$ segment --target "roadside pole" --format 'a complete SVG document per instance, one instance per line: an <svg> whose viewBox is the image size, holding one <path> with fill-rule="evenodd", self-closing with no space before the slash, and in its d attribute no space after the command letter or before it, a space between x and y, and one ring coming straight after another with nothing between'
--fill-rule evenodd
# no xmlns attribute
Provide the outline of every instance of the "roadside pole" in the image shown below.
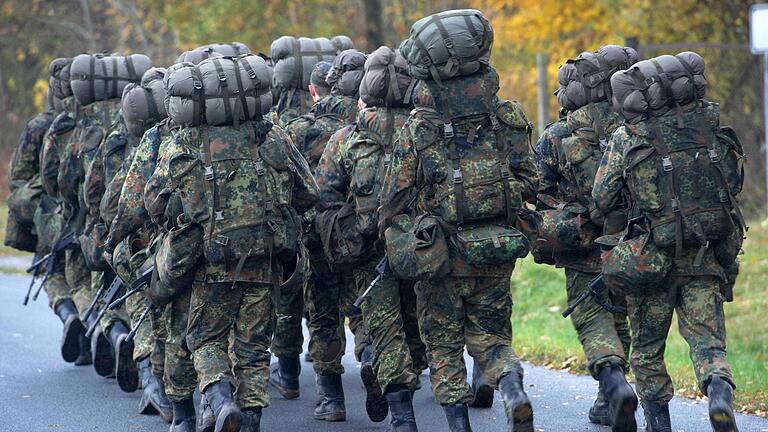
<svg viewBox="0 0 768 432"><path fill-rule="evenodd" d="M754 54L762 54L763 58L764 89L763 103L764 101L764 139L762 149L764 153L765 163L766 196L767 210L768 212L768 3L752 5L750 9L750 37L751 49Z"/></svg>

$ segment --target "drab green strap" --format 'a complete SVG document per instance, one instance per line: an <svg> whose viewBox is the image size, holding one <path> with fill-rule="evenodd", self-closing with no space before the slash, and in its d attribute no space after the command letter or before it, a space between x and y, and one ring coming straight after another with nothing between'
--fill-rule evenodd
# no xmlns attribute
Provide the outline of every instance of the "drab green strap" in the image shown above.
<svg viewBox="0 0 768 432"><path fill-rule="evenodd" d="M240 62L236 59L232 59L235 69L235 74L238 91L239 99L242 111L243 112L245 121L251 120L251 118L247 102L246 92L245 92L240 74Z"/></svg>
<svg viewBox="0 0 768 432"><path fill-rule="evenodd" d="M94 55L90 55L90 60L89 68L90 72L89 87L89 93L90 99L92 102L95 98L95 62L96 60Z"/></svg>
<svg viewBox="0 0 768 432"><path fill-rule="evenodd" d="M297 88L301 88L302 83L303 79L303 57L301 49L301 45L299 39L294 38L292 42L293 47L294 67L294 76L299 81L292 87ZM292 101L289 99L289 106ZM292 93L291 98L292 100Z"/></svg>
<svg viewBox="0 0 768 432"><path fill-rule="evenodd" d="M226 76L220 62L218 58L214 58L213 62L216 69L221 88L223 92L224 105L225 113L225 120L226 124L233 124L233 120L232 111L230 104L230 95L229 88Z"/></svg>

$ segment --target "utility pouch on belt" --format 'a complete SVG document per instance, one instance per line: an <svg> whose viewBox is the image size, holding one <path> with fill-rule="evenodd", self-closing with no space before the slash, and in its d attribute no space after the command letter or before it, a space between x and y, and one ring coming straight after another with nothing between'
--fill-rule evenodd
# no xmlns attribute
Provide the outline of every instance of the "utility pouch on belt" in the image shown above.
<svg viewBox="0 0 768 432"><path fill-rule="evenodd" d="M474 266L483 266L507 264L526 256L530 250L530 242L517 228L495 225L485 225L477 227L465 227L456 233L456 242L460 253L468 263Z"/></svg>
<svg viewBox="0 0 768 432"><path fill-rule="evenodd" d="M413 219L407 215L398 215L392 220L392 224L385 232L386 246L390 267L398 278L406 280L420 280L438 278L448 275L452 269L452 265L446 240L442 227L435 217L423 215Z"/></svg>

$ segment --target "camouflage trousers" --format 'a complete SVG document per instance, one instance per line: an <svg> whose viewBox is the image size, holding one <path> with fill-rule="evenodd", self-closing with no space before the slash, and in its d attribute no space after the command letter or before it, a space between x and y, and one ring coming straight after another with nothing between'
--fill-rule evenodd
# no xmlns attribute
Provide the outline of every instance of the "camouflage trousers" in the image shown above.
<svg viewBox="0 0 768 432"><path fill-rule="evenodd" d="M102 329L106 332L114 323L120 321L130 328L131 322L125 304L116 310L107 310L103 317L101 319L99 323ZM100 285L104 283L105 274L102 272L94 272L92 275L92 280L95 280L97 284L94 289L98 290ZM100 308L105 307L102 301L95 307Z"/></svg>
<svg viewBox="0 0 768 432"><path fill-rule="evenodd" d="M135 361L140 361L150 356L156 348L157 339L155 335L158 331L163 332L163 330L158 329L159 325L155 324L158 320L150 314L149 318L144 320L139 327L134 337L134 350L133 357ZM128 298L125 303L125 308L130 320L130 327L135 327L140 317L147 307L147 305L142 295L137 294ZM164 350L164 347L158 346L159 351ZM158 376L163 377L162 372ZM164 343L160 341L160 345Z"/></svg>
<svg viewBox="0 0 768 432"><path fill-rule="evenodd" d="M628 320L626 315L609 313L592 299L588 299L578 307L570 316L588 362L588 368L593 377L597 379L601 368L608 364L617 364L626 370L631 340ZM567 268L565 270L568 304L572 303L581 294L585 292L591 280L598 275ZM625 306L625 300L610 295L610 299L614 305Z"/></svg>
<svg viewBox="0 0 768 432"><path fill-rule="evenodd" d="M666 402L673 398L674 388L664 362L664 353L666 342L674 311L677 313L679 331L690 347L690 354L700 391L705 394L711 377L717 375L733 385L731 369L726 359L726 335L723 302L718 278L710 276L672 277L667 289L648 292L644 296L628 297L628 310L631 324L633 349L630 360L633 371L636 377L638 394L643 401Z"/></svg>
<svg viewBox="0 0 768 432"><path fill-rule="evenodd" d="M192 288L186 339L188 348L193 352L194 367L198 375L200 391L204 391L208 386L223 379L227 379L237 384L236 398L240 408L265 407L269 405L269 397L267 391L270 357L269 349L274 327L274 306L272 298L272 288L271 284L241 282L211 283L195 283ZM232 334L232 361L229 354L229 339L231 330Z"/></svg>
<svg viewBox="0 0 768 432"><path fill-rule="evenodd" d="M344 317L348 319L349 327L355 338L355 354L358 361L368 340L367 332L365 331L360 310L353 305L358 292L352 272L331 272L324 257L312 254L312 274L307 279L305 289L309 319L308 325L310 334L309 353L313 360L313 367L316 375L325 375L344 374L344 369L341 360L346 350L346 337L344 327Z"/></svg>
<svg viewBox="0 0 768 432"><path fill-rule="evenodd" d="M49 307L55 311L56 308L61 302L72 298L72 293L70 287L67 283L63 267L62 268L53 272L46 279L42 287L48 298Z"/></svg>
<svg viewBox="0 0 768 432"><path fill-rule="evenodd" d="M399 384L404 385L413 390L420 388L419 376L423 370L427 368L426 348L420 338L416 306L416 297L413 283L399 280L389 273L369 294L366 301L361 305L363 319L371 339L374 354L373 367L382 390L386 393L388 386ZM374 276L378 259L354 269L354 274L359 293L367 287Z"/></svg>
<svg viewBox="0 0 768 432"><path fill-rule="evenodd" d="M65 276L67 284L72 294L72 298L81 316L89 306L96 292L92 290L91 279L91 273L86 265L84 256L78 246L77 248L67 249L65 253Z"/></svg>
<svg viewBox="0 0 768 432"><path fill-rule="evenodd" d="M192 288L181 291L165 308L161 318L161 325L167 332L165 343L165 372L163 379L167 396L172 402L180 402L192 396L197 385L197 376L191 354L186 348L185 338L187 333L187 326Z"/></svg>
<svg viewBox="0 0 768 432"><path fill-rule="evenodd" d="M474 397L467 381L467 372L463 355L465 346L480 368L484 371L489 383L496 387L499 380L508 374L513 373L523 376L523 369L519 359L512 346L512 330L511 321L512 303L509 277L464 277L450 276L443 278L421 281L416 285L418 320L423 341L426 345L433 391L437 402L441 405L468 404Z"/></svg>
<svg viewBox="0 0 768 432"><path fill-rule="evenodd" d="M305 301L302 288L298 287L293 289L285 289L281 290L281 297L277 306L277 313L285 317L276 322L274 335L272 340L271 351L276 357L287 358L294 358L299 356L303 350L303 337L302 320L304 316Z"/></svg>

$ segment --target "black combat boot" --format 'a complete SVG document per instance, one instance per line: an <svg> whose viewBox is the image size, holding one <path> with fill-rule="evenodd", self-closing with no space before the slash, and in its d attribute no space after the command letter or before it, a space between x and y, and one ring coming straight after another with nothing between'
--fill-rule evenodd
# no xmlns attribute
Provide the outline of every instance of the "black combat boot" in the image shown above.
<svg viewBox="0 0 768 432"><path fill-rule="evenodd" d="M105 377L114 377L114 370L115 362L113 350L108 338L104 333L100 324L97 324L95 330L91 336L91 344L92 362L97 375Z"/></svg>
<svg viewBox="0 0 768 432"><path fill-rule="evenodd" d="M80 336L85 333L85 328L79 317L79 314L73 301L69 299L59 302L55 309L55 313L59 317L63 324L63 329L61 343L61 355L65 362L72 363L78 359L80 352Z"/></svg>
<svg viewBox="0 0 768 432"><path fill-rule="evenodd" d="M599 385L608 403L609 418L612 432L637 432L637 427L635 417L635 413L638 403L637 397L633 389L626 380L624 370L621 366L614 364L607 364L599 370Z"/></svg>
<svg viewBox="0 0 768 432"><path fill-rule="evenodd" d="M138 413L145 415L150 415L157 414L165 421L170 423L173 418L173 412L171 404L165 393L163 382L157 377L153 375L149 358L137 362L143 390L138 407Z"/></svg>
<svg viewBox="0 0 768 432"><path fill-rule="evenodd" d="M443 406L450 432L472 432L469 419L468 408L467 404L457 404L450 406Z"/></svg>
<svg viewBox="0 0 768 432"><path fill-rule="evenodd" d="M473 358L473 367L472 384L471 386L474 397L473 402L469 405L474 408L491 408L493 403L494 395L494 389L487 381L482 369L477 362Z"/></svg>
<svg viewBox="0 0 768 432"><path fill-rule="evenodd" d="M729 383L718 376L713 376L707 388L707 393L709 400L709 416L712 427L715 432L738 432L733 409L733 388Z"/></svg>
<svg viewBox="0 0 768 432"><path fill-rule="evenodd" d="M240 410L233 397L234 387L228 379L223 379L207 386L204 392L208 401L211 406L216 420L214 432L238 432L242 421L242 415Z"/></svg>
<svg viewBox="0 0 768 432"><path fill-rule="evenodd" d="M644 414L646 421L646 432L672 432L670 416L668 403L663 403L644 401L643 404Z"/></svg>
<svg viewBox="0 0 768 432"><path fill-rule="evenodd" d="M130 330L122 321L116 321L108 330L110 342L114 350L113 358L115 359L115 364L114 368L118 384L123 392L133 392L137 390L139 384L139 380L137 367L133 357L133 352L134 346L132 341L127 341L127 337Z"/></svg>
<svg viewBox="0 0 768 432"><path fill-rule="evenodd" d="M298 398L300 394L299 385L299 377L301 369L299 357L293 358L278 358L278 361L270 366L270 384L274 386L285 399L294 399Z"/></svg>
<svg viewBox="0 0 768 432"><path fill-rule="evenodd" d="M373 359L373 352L372 347L369 343L364 349L361 356L361 368L360 375L366 391L366 411L370 420L377 423L385 420L389 411L389 407L386 399L383 394L372 365Z"/></svg>
<svg viewBox="0 0 768 432"><path fill-rule="evenodd" d="M242 410L242 423L240 428L240 432L260 432L260 422L262 414L262 407L255 407Z"/></svg>
<svg viewBox="0 0 768 432"><path fill-rule="evenodd" d="M389 432L418 432L416 423L411 390L402 385L389 386L386 396L388 403L391 416L390 427Z"/></svg>
<svg viewBox="0 0 768 432"><path fill-rule="evenodd" d="M601 425L610 425L609 405L607 401L604 396L602 389L598 391L597 397L593 405L590 409L588 415L590 422Z"/></svg>
<svg viewBox="0 0 768 432"><path fill-rule="evenodd" d="M173 419L170 427L169 432L195 432L196 428L195 408L192 397L190 397L180 402L172 402Z"/></svg>
<svg viewBox="0 0 768 432"><path fill-rule="evenodd" d="M205 395L206 394L201 394L200 403L197 418L197 432L214 432L215 426L215 419L212 408Z"/></svg>
<svg viewBox="0 0 768 432"><path fill-rule="evenodd" d="M346 412L344 394L341 375L337 374L331 375L317 375L316 382L318 392L322 397L320 404L314 409L314 419L332 422L346 421Z"/></svg>
<svg viewBox="0 0 768 432"><path fill-rule="evenodd" d="M90 347L91 343L90 339L83 334L79 336L79 344L80 352L77 358L74 363L77 366L83 366L92 364L92 355Z"/></svg>
<svg viewBox="0 0 768 432"><path fill-rule="evenodd" d="M533 432L533 409L530 401L523 389L522 377L514 372L506 375L499 381L499 390L503 399L507 420L509 432Z"/></svg>

